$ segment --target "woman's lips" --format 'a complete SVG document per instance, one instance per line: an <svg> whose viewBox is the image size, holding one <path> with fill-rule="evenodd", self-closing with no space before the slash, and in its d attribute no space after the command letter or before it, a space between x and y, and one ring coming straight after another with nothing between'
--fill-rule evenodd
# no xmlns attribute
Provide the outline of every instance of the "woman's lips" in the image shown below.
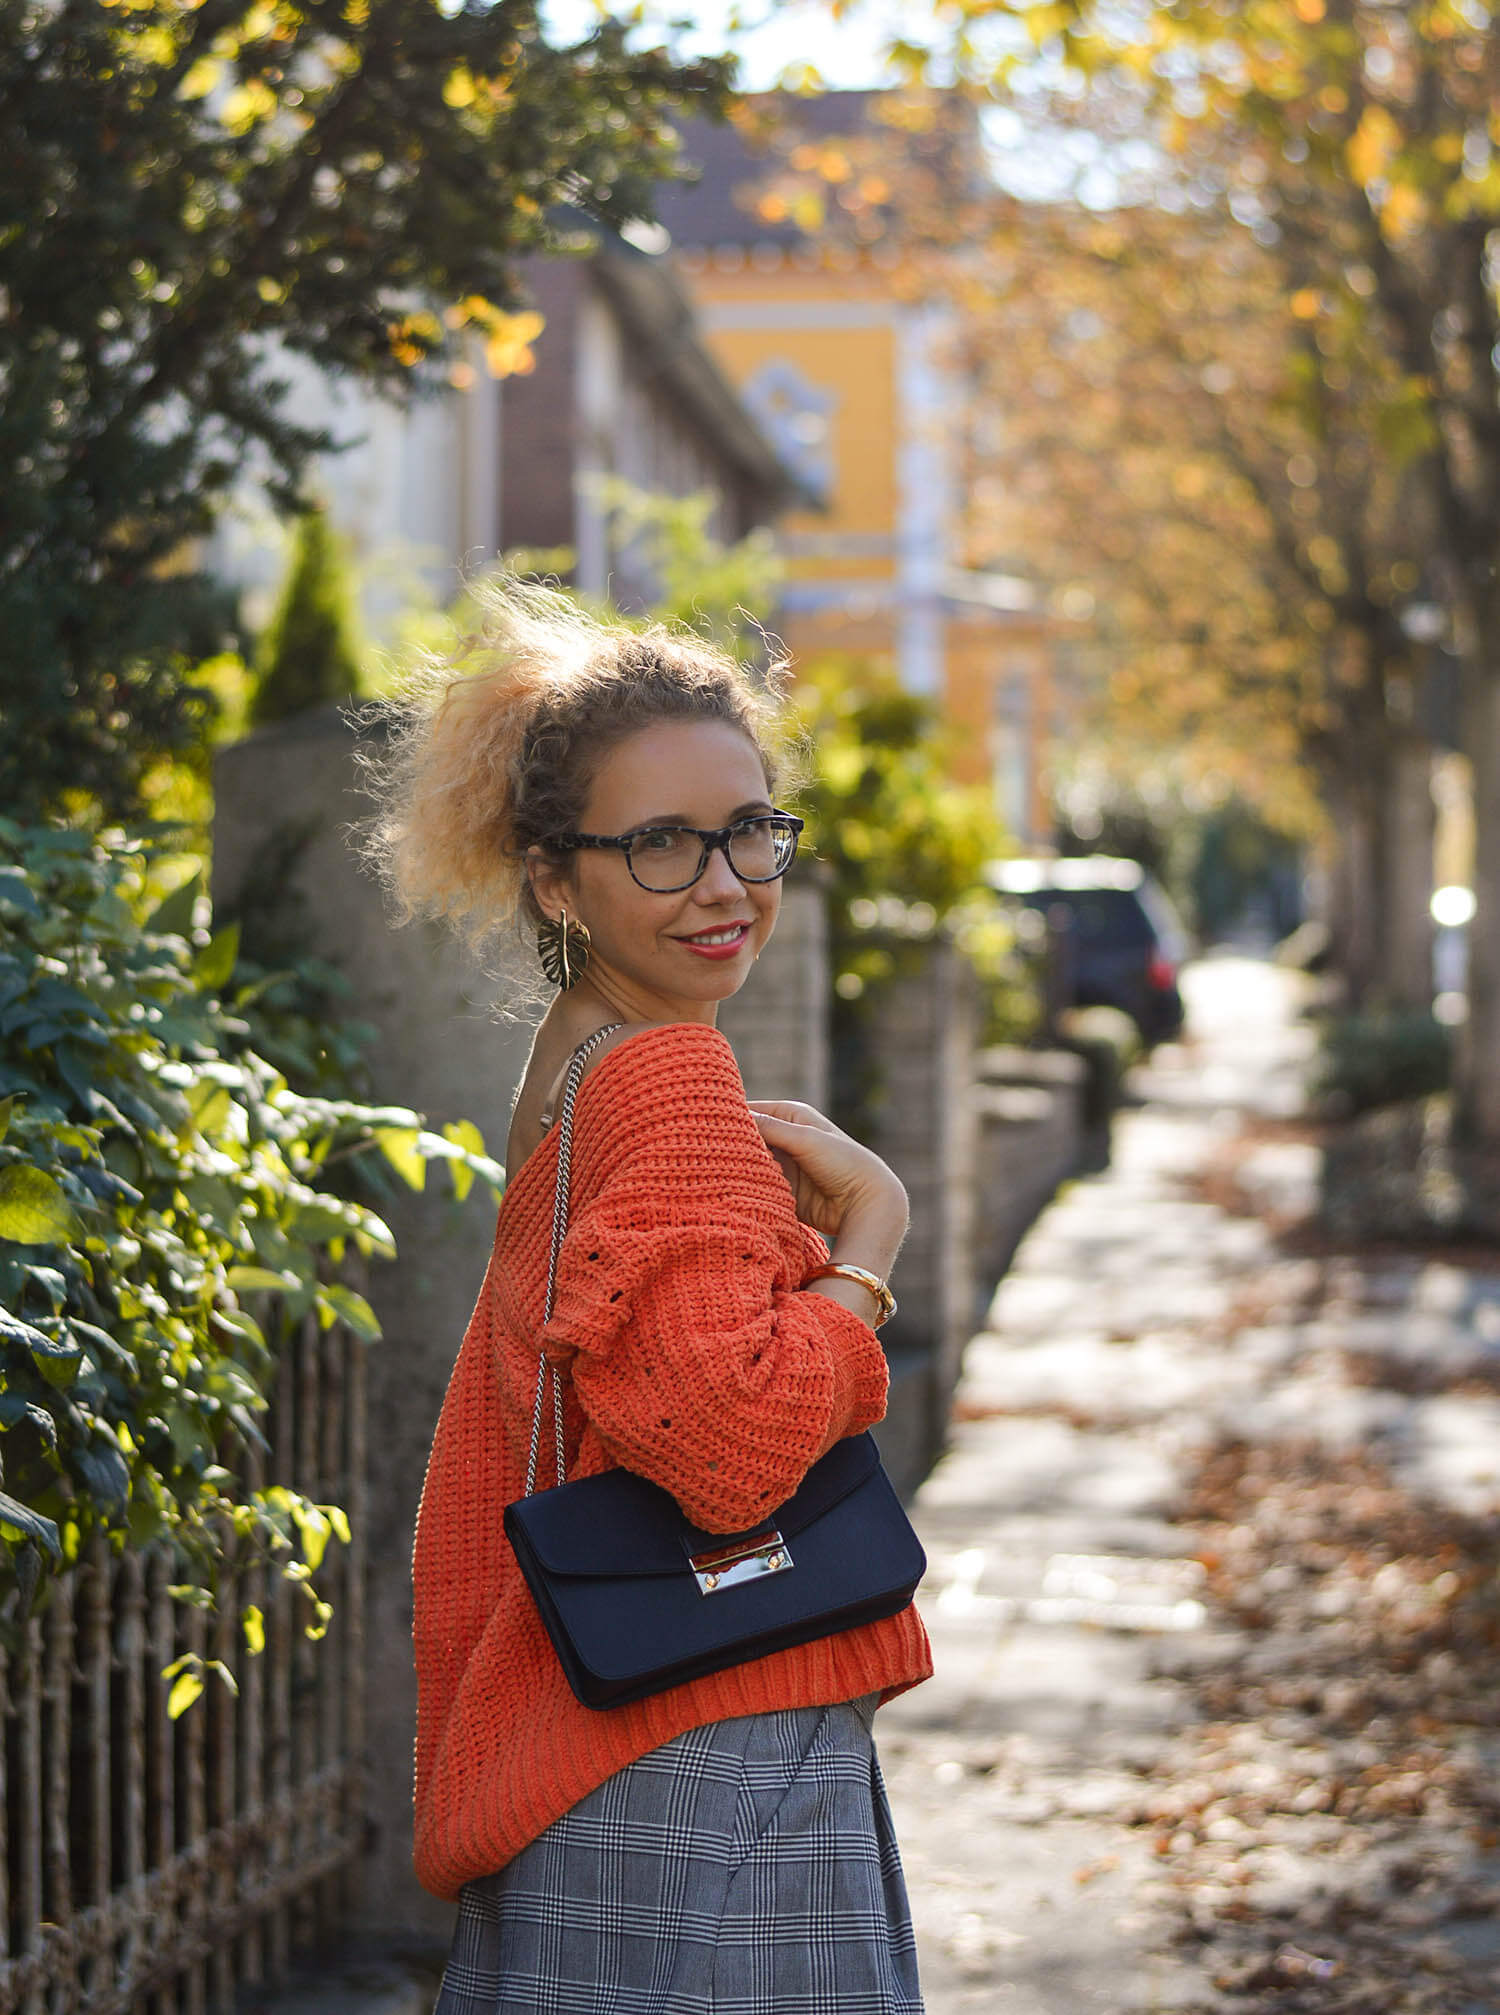
<svg viewBox="0 0 1500 2015"><path fill-rule="evenodd" d="M718 960L733 958L743 946L750 933L750 925L743 923L678 939L689 950L702 958Z"/></svg>

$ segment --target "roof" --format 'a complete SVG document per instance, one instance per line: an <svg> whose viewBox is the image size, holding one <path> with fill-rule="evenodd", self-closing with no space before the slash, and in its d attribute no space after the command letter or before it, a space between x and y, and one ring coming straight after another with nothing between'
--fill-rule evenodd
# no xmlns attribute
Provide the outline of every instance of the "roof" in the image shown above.
<svg viewBox="0 0 1500 2015"><path fill-rule="evenodd" d="M802 94L776 91L742 101L765 122L764 139L740 126L697 119L680 124L684 159L700 171L696 182L663 184L657 191L656 214L678 248L772 243L789 249L806 242L806 234L791 220L772 222L755 215L755 201L761 185L782 167L786 153L799 142L888 135L915 150L941 152L955 160L972 145L977 170L977 123L968 102L950 93L933 94L942 114L928 132L899 134L883 113L911 100L909 92L854 90Z"/></svg>

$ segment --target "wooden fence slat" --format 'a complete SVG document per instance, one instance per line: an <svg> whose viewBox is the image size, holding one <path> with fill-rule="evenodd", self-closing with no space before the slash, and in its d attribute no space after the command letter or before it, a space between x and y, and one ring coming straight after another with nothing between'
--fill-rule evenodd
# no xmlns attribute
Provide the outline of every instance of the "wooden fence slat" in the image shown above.
<svg viewBox="0 0 1500 2015"><path fill-rule="evenodd" d="M237 1809L248 1812L261 1810L268 1794L264 1774L263 1733L265 1654L250 1655L240 1634L241 1691L237 1719L240 1743ZM264 1978L264 1947L261 1920L256 1916L247 1926L241 1942L240 1977L256 1984ZM258 1562L247 1571L242 1582L243 1607L258 1607L264 1619L266 1608L266 1574ZM253 1492L263 1488L263 1463L260 1448L252 1446L246 1455L246 1489ZM270 1865L263 1837L250 1851L252 1880L264 1880Z"/></svg>
<svg viewBox="0 0 1500 2015"><path fill-rule="evenodd" d="M115 1654L119 1675L122 1748L119 1792L119 1833L117 1841L120 1879L128 1886L140 1883L147 1866L146 1810L146 1701L145 1666L147 1651L145 1567L139 1554L131 1551L122 1558L118 1573ZM118 1957L121 1977L133 1978L142 1957L141 1924L132 1917Z"/></svg>
<svg viewBox="0 0 1500 2015"><path fill-rule="evenodd" d="M89 1540L79 1581L82 1606L79 1679L88 1751L84 1773L87 1790L87 1891L91 1905L105 1901L114 1885L114 1735L111 1715L114 1648L112 1640L114 1562L107 1539L97 1531ZM113 1974L113 1948L107 1946L89 1953L89 1991L99 1982L111 1983Z"/></svg>
<svg viewBox="0 0 1500 2015"><path fill-rule="evenodd" d="M44 1907L49 1921L64 1921L73 1911L73 1887L69 1835L72 1735L72 1688L75 1630L73 1577L60 1577L52 1590L52 1597L43 1621L44 1654L42 1742L51 1766L44 1768L41 1791L43 1810L43 1879Z"/></svg>
<svg viewBox="0 0 1500 2015"><path fill-rule="evenodd" d="M30 1616L22 1627L23 1654L19 1698L17 1757L18 1796L15 1813L20 1832L18 1847L18 1896L22 1950L29 1957L40 1953L45 1915L42 1875L42 1851L41 1624L39 1617ZM25 1989L20 2005L26 2015L44 2015L45 1999L39 1987Z"/></svg>
<svg viewBox="0 0 1500 2015"><path fill-rule="evenodd" d="M315 1502L319 1496L318 1453L318 1373L321 1334L318 1316L310 1311L299 1324L295 1347L296 1414L294 1439L296 1488ZM312 1619L311 1605L304 1603L297 1630L293 1674L296 1708L292 1716L292 1768L295 1782L304 1782L316 1768L316 1718L303 1707L312 1700L316 1684L316 1664L322 1645L308 1640L305 1628ZM320 1930L314 1896L304 1887L293 1904L292 1937L294 1944L304 1946L316 1941ZM316 1823L312 1833L295 1839L292 1850L300 1859L317 1853Z"/></svg>
<svg viewBox="0 0 1500 2015"><path fill-rule="evenodd" d="M267 1802L274 1806L288 1795L292 1783L291 1712L292 1635L295 1624L294 1609L301 1603L290 1583L277 1572L268 1612L267 1728L268 1746ZM280 1372L274 1389L269 1433L271 1482L295 1487L295 1399L291 1360L294 1343L290 1332L283 1342ZM291 1942L289 1910L283 1901L268 1916L268 1971L272 1982L284 1977L288 1968ZM279 1876L289 1856L291 1843L280 1831L272 1831L268 1842L273 1868Z"/></svg>
<svg viewBox="0 0 1500 2015"><path fill-rule="evenodd" d="M88 1547L83 1586L85 1601L82 1656L87 1705L89 1796L88 1894L91 1903L102 1902L113 1886L112 1818L111 1643L112 1569L107 1542L97 1533Z"/></svg>
<svg viewBox="0 0 1500 2015"><path fill-rule="evenodd" d="M176 1725L180 1776L179 1809L184 1837L193 1848L204 1838L206 1814L204 1749L205 1716L201 1699L180 1716ZM206 1899L206 1871L197 1859L188 1866L188 1887L185 1903L186 1927L195 1943L201 1941ZM201 1956L187 1969L183 1984L186 2015L207 2015L205 1970ZM202 1658L205 1650L204 1612L193 1606L183 1612L177 1635L183 1650ZM209 1675L205 1684L218 1683Z"/></svg>
<svg viewBox="0 0 1500 2015"><path fill-rule="evenodd" d="M363 1828L365 1755L365 1620L368 1483L366 1447L366 1344L351 1329L345 1339L347 1378L345 1392L346 1502L351 1524L346 1590L344 1720L344 1753L351 1763L350 1804L345 1816L345 1829L358 1838ZM359 1906L355 1890L360 1874L351 1856L344 1877L344 1909L351 1916Z"/></svg>
<svg viewBox="0 0 1500 2015"><path fill-rule="evenodd" d="M8 1808L10 1775L8 1759L12 1710L11 1681L11 1661L4 1646L0 1644L0 1967L9 1956L12 1948L11 1925L11 1887L9 1833L6 1818Z"/></svg>
<svg viewBox="0 0 1500 2015"><path fill-rule="evenodd" d="M176 1615L174 1603L167 1591L173 1577L166 1557L158 1553L152 1560L148 1574L149 1596L148 1670L145 1676L148 1702L148 1855L151 1868L166 1869L174 1859L177 1842L176 1817L175 1734L167 1713L167 1686L160 1676L174 1658L176 1648ZM158 1920L150 1925L154 1940L164 1945L175 1941L178 1934L178 1912L174 1906L167 1921ZM179 2015L175 1982L160 1991L152 2015Z"/></svg>
<svg viewBox="0 0 1500 2015"><path fill-rule="evenodd" d="M321 1772L341 1754L343 1703L348 1684L358 1681L348 1670L346 1605L348 1590L347 1549L335 1540L330 1544L326 1558L327 1593L335 1608L328 1637L320 1648L316 1766ZM342 1457L344 1396L343 1385L344 1331L334 1326L319 1337L317 1498L347 1506L346 1479ZM330 1937L343 1916L342 1874L334 1874L317 1889L317 1919L319 1940Z"/></svg>
<svg viewBox="0 0 1500 2015"><path fill-rule="evenodd" d="M211 1826L217 1833L228 1829L235 1817L235 1703L222 1680L211 1679L213 1713L208 1722L208 1784ZM215 2015L233 2015L235 1955L228 1941L218 1940L213 1945L209 1967L209 2001ZM232 1585L223 1589L211 1635L213 1657L234 1671L236 1635ZM219 1858L211 1890L216 1919L223 1922L232 1911L237 1875L226 1853Z"/></svg>

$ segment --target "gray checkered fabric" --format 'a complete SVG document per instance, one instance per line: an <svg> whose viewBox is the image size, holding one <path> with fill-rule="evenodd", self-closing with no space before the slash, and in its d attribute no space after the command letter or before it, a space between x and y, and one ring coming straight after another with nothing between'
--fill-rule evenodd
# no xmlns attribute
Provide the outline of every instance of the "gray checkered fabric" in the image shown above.
<svg viewBox="0 0 1500 2015"><path fill-rule="evenodd" d="M467 1884L435 2015L834 2015L922 2015L915 1948L899 1856L871 1732L874 1699L841 1706L780 1711L720 1722L690 1731L621 1770L552 1825L503 1871Z"/></svg>

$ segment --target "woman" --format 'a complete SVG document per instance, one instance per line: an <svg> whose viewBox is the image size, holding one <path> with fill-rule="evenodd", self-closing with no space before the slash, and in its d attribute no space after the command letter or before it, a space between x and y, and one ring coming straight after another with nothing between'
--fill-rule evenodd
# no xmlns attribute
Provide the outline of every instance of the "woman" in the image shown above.
<svg viewBox="0 0 1500 2015"><path fill-rule="evenodd" d="M486 629L458 665L436 665L396 709L375 848L404 912L444 915L481 940L519 910L558 989L542 1017L513 1115L495 1250L447 1392L423 1490L414 1558L417 1715L415 1862L422 1883L461 1908L437 2015L915 2015L921 2006L904 1885L869 1729L876 1704L929 1675L928 1641L913 1610L599 1713L571 1695L501 1527L502 1508L525 1490L539 1341L566 1376L565 1445L570 1479L623 1464L665 1487L699 1527L739 1532L790 1496L813 1460L884 1413L887 1369L874 1330L908 1214L902 1186L880 1160L806 1105L748 1102L716 1008L743 984L772 930L800 822L773 804L772 703L732 662L694 637L595 624L557 596L511 587L492 597ZM571 1209L550 1324L543 1317L558 1147L553 1117L572 1055L595 1038L575 1108ZM539 1487L553 1482L546 1434Z"/></svg>

